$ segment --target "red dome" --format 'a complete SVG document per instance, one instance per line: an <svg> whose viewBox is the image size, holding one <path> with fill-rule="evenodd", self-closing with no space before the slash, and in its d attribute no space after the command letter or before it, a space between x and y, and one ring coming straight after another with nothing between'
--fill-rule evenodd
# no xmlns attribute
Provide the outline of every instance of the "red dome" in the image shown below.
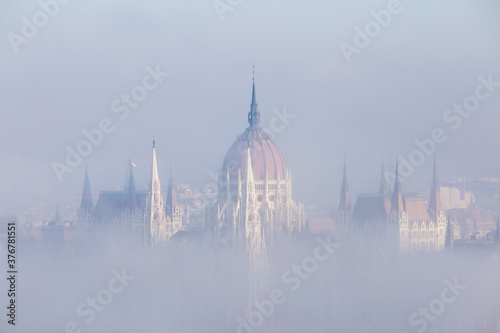
<svg viewBox="0 0 500 333"><path fill-rule="evenodd" d="M262 129L250 126L233 144L227 153L222 167L224 177L229 169L230 179L238 179L238 171L241 167L241 177L245 177L247 161L247 148L250 148L252 162L253 174L255 180L265 180L267 170L267 177L269 180L284 179L286 176L286 165L283 155L278 147Z"/></svg>
<svg viewBox="0 0 500 333"><path fill-rule="evenodd" d="M268 180L284 179L286 176L286 166L284 158L278 147L260 127L260 115L256 100L255 83L253 83L252 92L252 101L248 115L249 126L246 130L233 144L227 153L222 166L223 176L225 176L228 170L231 179L238 179L238 174L240 169L242 178L245 178L247 161L247 151L249 147L252 161L253 177L257 180L264 180L266 177L266 172Z"/></svg>

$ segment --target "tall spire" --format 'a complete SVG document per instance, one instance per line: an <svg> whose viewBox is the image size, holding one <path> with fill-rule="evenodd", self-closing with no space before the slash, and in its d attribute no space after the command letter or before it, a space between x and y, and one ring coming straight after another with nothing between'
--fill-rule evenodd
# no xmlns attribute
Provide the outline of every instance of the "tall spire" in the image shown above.
<svg viewBox="0 0 500 333"><path fill-rule="evenodd" d="M433 178L430 196L429 203L429 211L433 213L434 214L436 214L441 210L440 193L439 185L437 180L436 169L436 162L434 159L434 163Z"/></svg>
<svg viewBox="0 0 500 333"><path fill-rule="evenodd" d="M165 212L163 206L163 200L161 194L161 186L158 174L155 147L155 142L153 139L152 156L152 160L151 175L149 183L147 214L148 222L146 225L146 233L145 235L147 244L155 244L165 240L166 235L162 227L165 222Z"/></svg>
<svg viewBox="0 0 500 333"><path fill-rule="evenodd" d="M262 232L262 227L259 214L256 203L256 198L254 178L250 148L249 146L247 149L247 155L245 175L245 181L246 181L244 193L245 223L245 227L247 243L247 250L252 253L265 251L265 244Z"/></svg>
<svg viewBox="0 0 500 333"><path fill-rule="evenodd" d="M386 194L390 192L389 185L386 180L385 175L384 163L382 162L381 174L381 178L380 182L379 191L380 194Z"/></svg>
<svg viewBox="0 0 500 333"><path fill-rule="evenodd" d="M391 210L398 212L402 212L404 209L402 199L401 189L401 185L399 181L398 172L398 162L396 159L395 178L394 189L392 198L391 203Z"/></svg>
<svg viewBox="0 0 500 333"><path fill-rule="evenodd" d="M258 127L260 122L260 114L258 110L258 106L256 100L256 94L254 76L253 77L252 98L252 100L249 113L248 114L248 121L250 125L250 127Z"/></svg>
<svg viewBox="0 0 500 333"><path fill-rule="evenodd" d="M344 158L343 177L343 179L341 189L341 193L339 203L339 212L348 213L350 213L351 209L350 197L349 192L348 185L346 177L346 163Z"/></svg>
<svg viewBox="0 0 500 333"><path fill-rule="evenodd" d="M83 213L91 213L93 210L93 204L91 194L90 186L90 182L88 176L87 167L87 163L85 166L85 175L83 188L82 195L80 210Z"/></svg>
<svg viewBox="0 0 500 333"><path fill-rule="evenodd" d="M167 192L167 200L166 204L167 212L172 213L174 209L178 204L176 194L175 185L173 177L173 169L172 162L170 162L170 175L168 187Z"/></svg>
<svg viewBox="0 0 500 333"><path fill-rule="evenodd" d="M129 170L130 170L129 176L129 180L127 188L126 201L126 207L130 209L131 210L135 210L137 207L137 200L135 188L135 181L133 175L133 167L131 163L130 166Z"/></svg>
<svg viewBox="0 0 500 333"><path fill-rule="evenodd" d="M158 186L159 188L160 183L159 181L157 165L155 149L155 140L153 140L152 151L152 162L151 177L150 179L152 187Z"/></svg>
<svg viewBox="0 0 500 333"><path fill-rule="evenodd" d="M163 202L161 196L161 186L158 174L157 162L156 157L155 146L155 142L153 139L152 156L152 164L150 180L150 202L153 209L157 205L162 205Z"/></svg>

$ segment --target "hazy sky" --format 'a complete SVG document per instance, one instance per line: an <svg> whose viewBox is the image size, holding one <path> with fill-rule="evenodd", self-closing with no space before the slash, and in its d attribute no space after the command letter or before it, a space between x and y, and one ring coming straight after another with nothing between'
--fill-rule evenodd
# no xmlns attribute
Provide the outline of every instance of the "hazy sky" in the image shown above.
<svg viewBox="0 0 500 333"><path fill-rule="evenodd" d="M149 177L152 139L156 139L160 178L166 187L169 161L173 161L177 183L187 183L200 187L212 181L209 174L218 170L230 145L247 126L246 115L250 106L252 69L254 64L258 102L263 124L269 126L275 108L296 116L275 138L292 172L295 200L310 203L337 199L340 186L343 157L347 156L348 174L353 194L377 190L382 156L387 161L399 154L406 159L417 147L414 141L429 138L434 128L442 128L448 140L437 144L439 173L442 179L464 176L475 177L500 177L500 86L455 130L442 118L448 108L474 94L481 76L500 83L500 3L496 0L401 0L398 12L365 47L347 61L339 47L342 42L354 45L355 29L375 20L371 12L387 9L390 1L242 1L220 18L211 0L203 1L82 1L74 0L66 4L15 51L9 38L9 32L22 37L23 18L44 20L38 1L2 1L0 5L0 106L2 117L0 125L0 215L11 214L29 207L41 197L50 202L78 200L82 187L84 163L79 164L59 182L51 166L53 160L65 164L66 146L74 148L85 138L81 131L97 128L102 119L109 118L114 127L86 159L94 192L123 185L126 164L129 158L136 163L136 185L143 189ZM112 102L142 83L148 68L170 73L123 119L111 109ZM433 157L426 160L406 182L402 191L429 191Z"/></svg>

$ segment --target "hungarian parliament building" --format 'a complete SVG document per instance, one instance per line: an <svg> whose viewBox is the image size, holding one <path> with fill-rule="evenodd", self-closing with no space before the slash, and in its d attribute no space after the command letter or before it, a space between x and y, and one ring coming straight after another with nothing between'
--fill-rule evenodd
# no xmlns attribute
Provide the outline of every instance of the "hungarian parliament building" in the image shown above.
<svg viewBox="0 0 500 333"><path fill-rule="evenodd" d="M219 170L218 191L215 198L205 206L204 223L204 232L214 237L219 242L234 249L262 253L278 237L285 235L296 238L315 229L314 219L306 219L304 205L293 200L291 171L286 164L284 155L276 144L262 128L254 83L252 89L251 105L248 114L248 127L230 147ZM401 252L438 252L444 249L446 237L460 238L460 229L456 222L450 222L441 206L440 196L435 164L428 205L421 194L402 194L396 164L394 185L386 181L383 169L378 193L358 195L356 203L352 208L344 164L344 172L337 209L325 222L330 225L324 231L334 233L337 240L344 244L369 243L376 247ZM156 158L155 145L153 140L151 163L151 171L146 191L137 191L133 174L134 166L130 165L127 182L122 191L101 191L95 205L92 199L89 177L86 169L80 208L76 224L80 235L120 235L129 237L134 243L153 246L168 243L177 233L182 232L176 238L190 237L190 229L186 222L186 211L190 208L179 203L171 170L165 198L163 197Z"/></svg>

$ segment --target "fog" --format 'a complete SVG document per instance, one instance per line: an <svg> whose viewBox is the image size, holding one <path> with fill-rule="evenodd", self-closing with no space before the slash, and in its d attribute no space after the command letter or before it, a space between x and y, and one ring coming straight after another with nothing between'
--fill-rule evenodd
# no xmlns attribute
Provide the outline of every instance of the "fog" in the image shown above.
<svg viewBox="0 0 500 333"><path fill-rule="evenodd" d="M277 249L268 250L269 266L266 271L266 285L250 312L261 314L244 320L248 288L249 266L244 254L228 251L222 247L201 246L185 244L167 248L141 249L120 244L116 236L104 246L90 244L56 255L47 251L39 251L22 242L25 251L21 252L18 307L18 324L13 331L3 320L0 326L6 332L77 332L163 332L167 331L186 332L425 332L497 332L500 290L497 282L500 277L500 265L495 255L472 251L467 253L394 256L375 251L370 253L352 249L327 237L305 237L298 241L281 240ZM273 298L279 300L272 307L268 305ZM5 290L7 284L3 278L0 287ZM314 252L318 246L323 250ZM244 321L251 324L240 325Z"/></svg>
<svg viewBox="0 0 500 333"><path fill-rule="evenodd" d="M465 185L469 181L500 178L500 112L500 4L497 0L287 1L211 0L207 1L65 0L1 1L0 6L0 143L0 221L18 218L18 325L11 327L2 313L1 332L264 332L498 332L500 305L498 246L465 246L436 253L388 253L376 240L360 238L354 243L323 231L278 237L279 241L268 243L266 265L257 269L250 254L228 248L209 237L194 243L175 243L151 248L135 245L116 234L93 242L83 238L74 243L36 243L20 227L43 227L51 220L73 227L80 205L86 165L94 206L101 191L122 190L131 162L138 191L146 191L151 175L151 145L155 141L159 177L165 193L171 163L176 184L204 192L218 181L223 160L235 139L246 129L254 81L262 126L281 150L293 178L293 201L305 205L305 219L329 216L338 209L344 164L353 207L359 194L378 192L382 164L393 174L394 164L399 163L403 193L422 193L427 204L436 161L440 183ZM498 194L494 191L476 205L491 203L488 213L496 219ZM112 296L99 312L86 303L102 291L100 299ZM7 255L7 230L0 227L0 255ZM1 308L7 304L8 279L1 278ZM420 310L441 306L429 319ZM296 273L303 265L310 273ZM0 269L8 271L2 258ZM205 201L214 204L214 195ZM197 214L203 217L205 206Z"/></svg>

